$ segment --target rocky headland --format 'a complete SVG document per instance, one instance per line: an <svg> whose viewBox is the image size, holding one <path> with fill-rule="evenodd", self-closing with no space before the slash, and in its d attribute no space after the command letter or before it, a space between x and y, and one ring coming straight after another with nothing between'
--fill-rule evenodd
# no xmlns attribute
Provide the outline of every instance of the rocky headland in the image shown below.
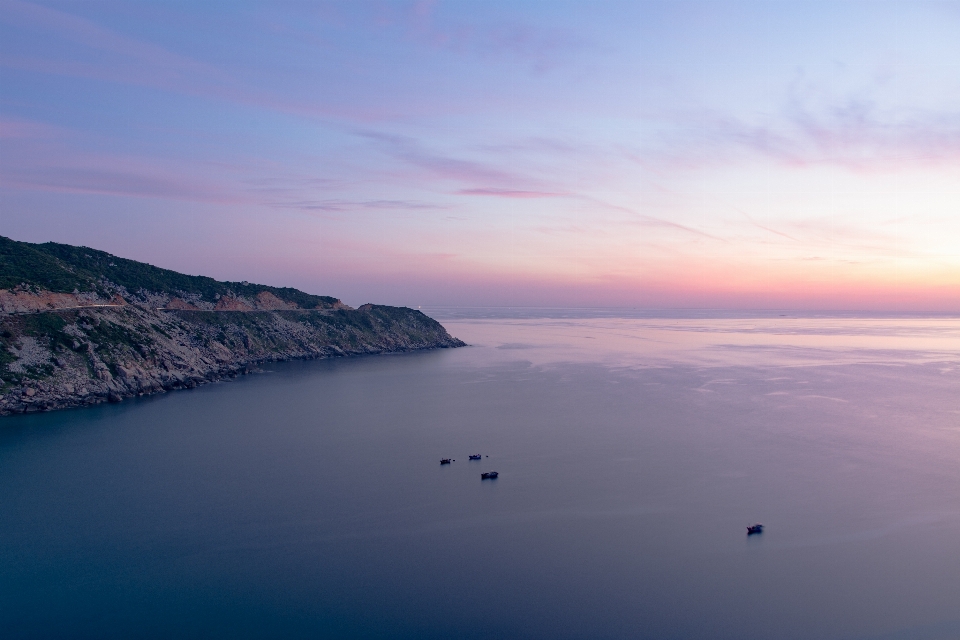
<svg viewBox="0 0 960 640"><path fill-rule="evenodd" d="M256 370L257 365L268 361L331 357L465 346L434 320L415 309L368 304L354 309L331 297L310 295L299 290L189 276L87 248L53 243L37 244L17 242L0 236L0 415L83 406L169 390L188 388Z"/></svg>

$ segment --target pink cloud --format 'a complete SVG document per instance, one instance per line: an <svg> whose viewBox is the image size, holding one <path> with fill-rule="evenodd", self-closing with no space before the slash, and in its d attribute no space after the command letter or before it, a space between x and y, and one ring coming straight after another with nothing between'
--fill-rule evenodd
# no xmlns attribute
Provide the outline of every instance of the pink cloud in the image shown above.
<svg viewBox="0 0 960 640"><path fill-rule="evenodd" d="M405 200L369 200L361 201L337 199L319 200L281 201L263 203L274 207L313 211L344 212L362 210L408 210L412 211L429 210L446 210L451 207L424 202Z"/></svg>
<svg viewBox="0 0 960 640"><path fill-rule="evenodd" d="M83 18L42 6L17 0L7 0L4 4L5 20L29 27L37 28L56 33L62 38L91 48L115 53L124 58L148 64L152 74L146 74L140 69L141 75L153 75L160 73L161 77L171 80L185 73L200 73L206 75L220 75L215 68L169 51L159 46L123 36Z"/></svg>
<svg viewBox="0 0 960 640"><path fill-rule="evenodd" d="M126 154L94 153L75 150L66 142L72 142L72 132L64 131L39 123L31 123L26 132L52 130L62 135L37 139L13 138L6 145L6 153L0 155L0 185L9 188L56 192L101 194L218 203L235 203L251 200L250 196L239 189L228 187L228 182L217 176L211 176L209 168L177 162L175 167L161 160ZM14 127L14 131L22 131L22 127Z"/></svg>
<svg viewBox="0 0 960 640"><path fill-rule="evenodd" d="M45 123L28 120L0 116L0 138L12 140L17 139L49 139L61 137L66 134L62 129Z"/></svg>
<svg viewBox="0 0 960 640"><path fill-rule="evenodd" d="M728 163L745 151L791 166L836 165L859 171L896 169L904 166L960 162L960 115L954 112L916 111L905 113L882 113L871 105L852 102L830 108L813 110L797 106L788 107L781 118L770 124L755 124L730 115L714 113L697 113L679 114L673 117L674 132L661 134L655 146L642 153L648 165L653 157L679 168Z"/></svg>
<svg viewBox="0 0 960 640"><path fill-rule="evenodd" d="M594 205L629 215L628 222L642 226L683 232L695 236L726 242L724 239L696 228L655 216L641 213L633 209L588 196L577 196L581 199Z"/></svg>
<svg viewBox="0 0 960 640"><path fill-rule="evenodd" d="M93 22L62 11L17 0L4 1L3 19L24 28L31 28L53 34L65 41L88 48L113 54L109 64L87 62L63 57L50 58L27 55L5 55L0 58L0 65L11 69L148 87L242 104L308 118L337 118L357 122L373 122L391 118L395 113L388 107L331 106L282 98L264 90L248 86L239 79L217 67L170 51L160 46L122 35Z"/></svg>
<svg viewBox="0 0 960 640"><path fill-rule="evenodd" d="M86 193L222 203L239 203L243 199L232 195L218 185L191 180L179 175L167 175L155 169L139 172L127 170L123 167L110 167L101 162L96 168L78 167L51 167L15 169L5 168L0 177L0 182L4 187L35 190L75 193Z"/></svg>
<svg viewBox="0 0 960 640"><path fill-rule="evenodd" d="M552 192L491 188L474 188L470 189L462 189L455 192L459 195L486 196L517 199L527 199L542 198L561 197L566 194Z"/></svg>
<svg viewBox="0 0 960 640"><path fill-rule="evenodd" d="M925 285L892 282L882 274L866 279L832 271L832 282L812 281L807 273L774 273L756 280L756 267L729 268L703 259L676 269L666 265L640 270L633 276L590 275L570 277L479 268L463 256L443 252L401 253L388 244L373 251L371 245L361 244L349 248L354 260L338 260L333 272L324 272L336 294L356 298L355 303L375 299L393 303L486 306L615 306L652 308L763 309L787 309L959 313L960 309L960 285L935 283ZM302 264L291 268L291 275L312 273L310 258L301 255Z"/></svg>
<svg viewBox="0 0 960 640"><path fill-rule="evenodd" d="M507 19L497 16L492 19L478 18L468 23L453 18L454 12L434 0L419 0L410 4L396 5L387 4L377 5L371 23L376 29L399 28L406 37L428 47L462 55L473 55L483 58L505 58L528 65L536 73L543 73L575 59L576 54L592 45L573 29L546 26L533 20Z"/></svg>
<svg viewBox="0 0 960 640"><path fill-rule="evenodd" d="M507 198L509 192L536 194L540 193L557 195L555 191L544 190L540 181L518 172L510 172L486 163L452 157L428 151L413 138L371 131L362 131L357 134L375 142L388 155L427 172L431 177L473 184L482 183L498 185L478 190L474 195L500 195Z"/></svg>

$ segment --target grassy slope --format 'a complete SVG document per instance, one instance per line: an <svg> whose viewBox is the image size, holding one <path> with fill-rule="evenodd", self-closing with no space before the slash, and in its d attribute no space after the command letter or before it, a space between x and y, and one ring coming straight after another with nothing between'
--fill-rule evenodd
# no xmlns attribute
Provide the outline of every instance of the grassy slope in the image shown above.
<svg viewBox="0 0 960 640"><path fill-rule="evenodd" d="M0 236L0 289L8 289L23 284L56 292L91 291L96 289L96 278L88 273L79 273L61 260L38 249L41 245L19 242Z"/></svg>
<svg viewBox="0 0 960 640"><path fill-rule="evenodd" d="M104 280L123 287L132 294L142 290L164 294L179 295L189 294L198 295L204 300L214 302L219 296L232 295L252 297L265 290L285 301L294 303L303 308L329 308L337 301L334 297L310 295L296 289L235 282L224 282L202 276L192 276L111 255L105 252L88 248L49 242L41 244L18 242L0 235L0 289L9 289L22 284L55 292L94 291L105 293Z"/></svg>

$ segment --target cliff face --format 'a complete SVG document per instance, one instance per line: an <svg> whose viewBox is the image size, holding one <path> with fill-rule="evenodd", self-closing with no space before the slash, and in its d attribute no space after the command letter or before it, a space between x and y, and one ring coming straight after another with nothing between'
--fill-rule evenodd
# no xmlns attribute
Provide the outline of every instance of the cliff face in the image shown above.
<svg viewBox="0 0 960 640"><path fill-rule="evenodd" d="M0 316L0 415L81 406L179 388L189 388L222 378L245 373L257 364L267 361L380 353L464 346L462 342L450 336L440 324L414 309L368 305L358 310L204 311L181 310L165 311L127 304L121 307L100 307Z"/></svg>
<svg viewBox="0 0 960 640"><path fill-rule="evenodd" d="M335 298L305 294L297 290L242 283L225 283L197 276L187 276L80 247L20 243L0 237L0 280L8 286L0 289L0 415L74 407L198 385L247 372L259 363L279 360L328 357L465 346L434 320L410 308L368 305L353 310Z"/></svg>

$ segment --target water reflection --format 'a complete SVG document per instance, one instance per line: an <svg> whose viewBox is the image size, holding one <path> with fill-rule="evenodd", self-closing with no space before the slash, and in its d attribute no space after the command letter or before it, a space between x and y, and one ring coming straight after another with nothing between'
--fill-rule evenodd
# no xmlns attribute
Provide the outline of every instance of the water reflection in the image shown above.
<svg viewBox="0 0 960 640"><path fill-rule="evenodd" d="M538 365L560 362L602 363L617 366L668 366L675 364L702 366L790 366L865 363L909 364L944 362L949 369L960 359L960 318L771 317L751 318L627 318L607 317L559 318L489 317L494 313L491 309L475 313L480 317L470 318L466 312L452 313L437 309L437 314L452 333L472 345L522 352L508 357L522 358Z"/></svg>
<svg viewBox="0 0 960 640"><path fill-rule="evenodd" d="M472 312L458 310L444 324L474 347L425 353L270 365L260 374L202 388L89 409L14 417L0 427L0 634L7 637L562 638L956 638L960 629L960 381L958 323L956 319L756 316L618 317L608 312ZM745 525L763 521L765 533L747 538ZM481 482L480 471L500 471L497 482ZM490 456L471 465L468 453Z"/></svg>

